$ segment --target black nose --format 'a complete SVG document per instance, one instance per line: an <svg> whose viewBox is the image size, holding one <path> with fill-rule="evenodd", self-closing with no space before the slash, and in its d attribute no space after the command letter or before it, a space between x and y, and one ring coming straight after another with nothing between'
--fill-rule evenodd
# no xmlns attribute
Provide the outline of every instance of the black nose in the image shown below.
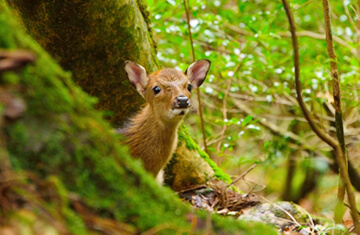
<svg viewBox="0 0 360 235"><path fill-rule="evenodd" d="M176 102L179 108L186 108L190 105L190 101L189 98L183 95L181 95L176 98Z"/></svg>

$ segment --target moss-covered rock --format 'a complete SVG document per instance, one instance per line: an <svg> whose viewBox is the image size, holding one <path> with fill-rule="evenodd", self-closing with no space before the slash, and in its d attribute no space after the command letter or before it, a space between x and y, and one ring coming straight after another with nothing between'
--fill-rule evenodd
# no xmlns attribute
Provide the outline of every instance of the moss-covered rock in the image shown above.
<svg viewBox="0 0 360 235"><path fill-rule="evenodd" d="M206 152L200 149L200 147L194 141L191 137L185 125L181 125L179 129L178 147L175 151L174 155L168 165L165 167L164 172L165 172L164 177L165 184L171 186L174 190L179 191L190 187L196 185L204 184L209 179L213 177L224 181L230 184L231 180L227 173L225 173L211 160Z"/></svg>

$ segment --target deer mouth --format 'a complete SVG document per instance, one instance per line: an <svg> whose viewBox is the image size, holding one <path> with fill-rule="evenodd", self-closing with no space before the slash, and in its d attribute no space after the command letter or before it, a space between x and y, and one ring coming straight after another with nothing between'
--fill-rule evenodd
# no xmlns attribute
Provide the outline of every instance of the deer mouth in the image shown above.
<svg viewBox="0 0 360 235"><path fill-rule="evenodd" d="M177 108L172 108L171 111L174 115L183 116L187 114L189 110L190 107L183 108L175 107Z"/></svg>

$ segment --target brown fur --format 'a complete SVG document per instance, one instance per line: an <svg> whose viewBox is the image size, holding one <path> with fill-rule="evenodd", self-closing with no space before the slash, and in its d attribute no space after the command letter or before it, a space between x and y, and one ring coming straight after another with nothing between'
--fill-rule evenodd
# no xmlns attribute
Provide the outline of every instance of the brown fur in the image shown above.
<svg viewBox="0 0 360 235"><path fill-rule="evenodd" d="M144 96L147 102L146 106L131 120L131 125L125 132L132 156L136 158L141 158L144 164L145 169L156 176L171 156L177 144L177 130L180 123L185 115L176 115L172 117L169 114L169 110L175 106L176 97L180 95L184 95L190 98L190 93L187 89L189 82L186 76L182 73L174 69L164 69L150 75L148 84L147 84ZM161 93L155 95L152 89L155 85L161 87Z"/></svg>
<svg viewBox="0 0 360 235"><path fill-rule="evenodd" d="M130 147L130 150L133 157L142 159L146 170L156 176L171 156L177 144L177 131L181 121L190 109L190 92L187 87L190 85L194 88L199 87L203 82L210 67L211 61L204 59L192 63L184 74L174 69L164 69L147 76L145 69L142 66L131 61L125 62L125 69L128 74L130 82L145 99L147 102L146 106L132 119L129 127L124 132L127 137L127 142Z"/></svg>

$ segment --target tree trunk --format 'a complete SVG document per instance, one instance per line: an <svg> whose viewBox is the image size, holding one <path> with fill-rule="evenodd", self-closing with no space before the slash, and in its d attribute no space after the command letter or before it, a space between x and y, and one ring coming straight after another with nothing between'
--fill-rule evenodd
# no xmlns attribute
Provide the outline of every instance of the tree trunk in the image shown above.
<svg viewBox="0 0 360 235"><path fill-rule="evenodd" d="M73 1L69 0L61 1L49 1L37 0L33 1L23 0L11 0L7 2L18 11L33 38L43 46L59 63L64 69L72 72L74 81L91 95L99 98L98 108L106 111L112 123L119 125L138 109L143 100L131 86L128 81L126 74L123 68L125 60L132 60L144 66L148 71L152 72L158 69L156 60L156 56L148 26L143 16L146 12L141 12L142 3L133 0L111 1Z"/></svg>
<svg viewBox="0 0 360 235"><path fill-rule="evenodd" d="M3 1L0 1L0 48L9 49L27 49L33 51L37 57L36 62L20 71L0 73L0 88L25 104L23 112L17 117L0 117L7 121L1 127L0 131L5 133L8 153L15 170L25 170L32 173L42 180L49 179L57 185L58 197L45 190L44 199L50 201L49 207L42 207L36 211L45 218L49 219L49 213L60 207L59 213L71 234L86 233L83 226L87 228L92 225L84 225L84 221L74 213L74 208L70 206L68 201L75 196L66 195L67 190L76 193L91 210L88 214L95 213L102 217L93 221L98 222L110 218L133 225L137 229L134 233L139 233L153 228L152 232L158 232L166 234L179 232L184 233L201 232L209 228L204 228L204 215L200 213L194 213L169 190L158 186L149 174L146 174L140 164L129 156L126 147L120 145L118 136L114 134L109 124L102 119L102 114L93 109L94 99L90 97L74 84L69 73L64 72L44 50L28 36L15 20ZM277 234L270 228L262 224L237 221L214 216L211 227L214 233L229 234ZM1 103L0 115L4 115L11 106ZM0 207L3 215L5 203L1 203ZM60 200L59 204L50 203L55 199ZM42 202L34 201L31 205L37 205ZM29 184L35 180L33 176L31 181L23 182ZM7 183L2 181L1 189ZM23 204L19 201L16 208Z"/></svg>
<svg viewBox="0 0 360 235"><path fill-rule="evenodd" d="M8 0L8 3L18 11L26 25L30 34L53 56L57 59L62 67L72 72L75 82L91 95L99 98L98 108L113 114L109 119L116 125L120 125L136 111L138 110L143 101L139 94L131 87L123 67L125 60L132 60L144 66L149 73L158 69L150 28L146 22L149 22L143 1L128 0L114 1L80 1L62 0L49 2L41 0L34 1L20 0ZM190 185L203 183L216 172L215 177L229 181L229 177L225 174L208 158L207 154L200 154L198 146L190 149L188 144L180 144L175 154L177 160L172 162L181 164L174 164L166 172L166 181L168 185L177 190L183 189ZM193 142L190 136L184 133L178 133L188 142Z"/></svg>

